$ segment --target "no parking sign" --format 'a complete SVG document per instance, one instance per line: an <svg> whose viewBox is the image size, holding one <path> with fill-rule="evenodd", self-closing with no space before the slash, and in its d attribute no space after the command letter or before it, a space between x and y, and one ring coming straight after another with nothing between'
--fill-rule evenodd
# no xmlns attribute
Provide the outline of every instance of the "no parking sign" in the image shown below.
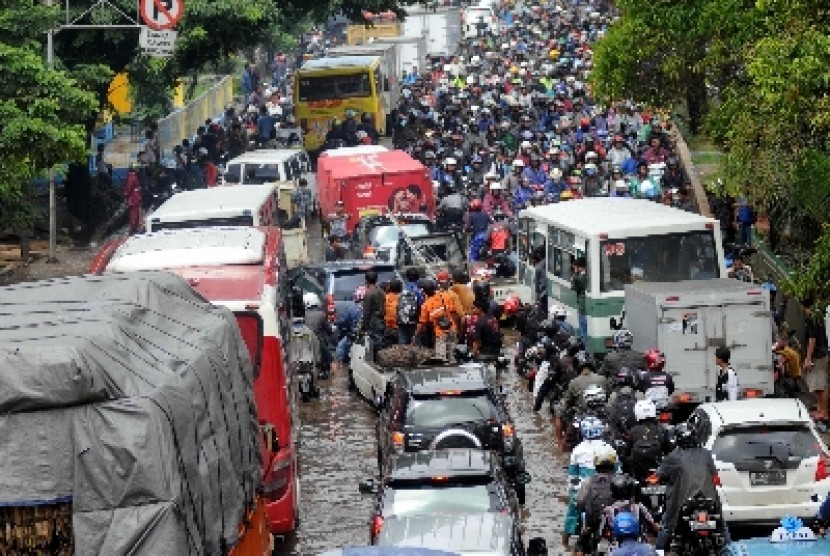
<svg viewBox="0 0 830 556"><path fill-rule="evenodd" d="M184 12L183 0L139 0L139 12L142 19L149 28L158 31L172 29L180 20Z"/></svg>

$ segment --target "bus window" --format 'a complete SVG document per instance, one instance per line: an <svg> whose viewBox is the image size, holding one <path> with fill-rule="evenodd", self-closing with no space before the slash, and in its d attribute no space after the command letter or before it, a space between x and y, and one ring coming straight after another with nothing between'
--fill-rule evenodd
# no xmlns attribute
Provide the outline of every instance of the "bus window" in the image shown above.
<svg viewBox="0 0 830 556"><path fill-rule="evenodd" d="M262 319L257 312L236 312L235 315L242 337L248 350L254 373L254 379L258 376L260 367L261 359L263 331L263 324Z"/></svg>
<svg viewBox="0 0 830 556"><path fill-rule="evenodd" d="M683 280L698 280L718 278L719 270L713 232L706 230L637 238L613 239L605 240L600 243L600 280L602 293L623 290L625 285L639 279L655 282L671 282Z"/></svg>
<svg viewBox="0 0 830 556"><path fill-rule="evenodd" d="M233 184L237 184L241 183L241 175L242 169L240 164L232 164L228 165L224 173L224 179L225 183Z"/></svg>
<svg viewBox="0 0 830 556"><path fill-rule="evenodd" d="M300 79L299 88L300 101L312 101L367 97L372 96L369 73L362 73L354 75L345 75L306 77Z"/></svg>

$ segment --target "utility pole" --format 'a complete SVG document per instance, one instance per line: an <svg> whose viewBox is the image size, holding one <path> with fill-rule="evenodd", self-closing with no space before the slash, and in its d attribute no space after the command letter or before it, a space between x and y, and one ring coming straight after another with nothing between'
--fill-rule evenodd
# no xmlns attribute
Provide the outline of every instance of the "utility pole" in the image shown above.
<svg viewBox="0 0 830 556"><path fill-rule="evenodd" d="M56 191L54 171L54 166L50 165L48 172L49 202L49 253L47 262L52 263L57 263L56 252ZM54 31L51 27L47 33L47 66L50 71L54 69L54 47L53 43ZM53 4L53 0L46 0L46 5L50 8Z"/></svg>

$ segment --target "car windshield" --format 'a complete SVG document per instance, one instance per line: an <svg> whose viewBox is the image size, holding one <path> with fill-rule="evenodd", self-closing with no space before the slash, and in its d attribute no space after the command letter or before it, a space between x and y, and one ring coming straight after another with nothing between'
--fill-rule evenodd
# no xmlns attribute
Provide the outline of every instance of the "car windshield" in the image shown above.
<svg viewBox="0 0 830 556"><path fill-rule="evenodd" d="M640 280L651 282L674 282L684 280L705 280L719 277L719 266L713 231L707 230L673 234L603 240L600 245L601 292L607 292L623 290L625 285Z"/></svg>
<svg viewBox="0 0 830 556"><path fill-rule="evenodd" d="M299 100L304 102L350 98L368 97L372 95L369 72L353 75L343 75L312 77L301 77L299 81Z"/></svg>
<svg viewBox="0 0 830 556"><path fill-rule="evenodd" d="M397 243L399 235L398 227L392 226L383 226L374 229L370 233L372 243L379 246L393 243ZM420 223L408 224L402 226L405 233L411 237L416 237L428 235L429 231L426 224Z"/></svg>
<svg viewBox="0 0 830 556"><path fill-rule="evenodd" d="M365 273L367 269L355 269L347 272L338 272L334 274L333 281L333 293L335 301L344 301L352 299L354 292L357 287L365 284ZM396 277L395 273L393 269L384 270L378 271L378 283L380 284Z"/></svg>
<svg viewBox="0 0 830 556"><path fill-rule="evenodd" d="M410 402L407 409L406 424L410 426L436 428L444 427L459 423L465 423L476 421L488 420L495 417L494 408L486 395L481 394L473 397L445 397L423 400L415 399Z"/></svg>
<svg viewBox="0 0 830 556"><path fill-rule="evenodd" d="M385 517L406 517L420 515L473 513L483 513L491 510L491 498L487 486L478 485L458 487L395 490L391 506L385 506Z"/></svg>
<svg viewBox="0 0 830 556"><path fill-rule="evenodd" d="M792 425L775 425L767 426L763 425L743 426L738 428L722 431L714 442L712 452L719 461L736 464L743 463L756 459L777 458L784 462L791 457L803 459L819 455L822 448L810 429L803 425L794 424Z"/></svg>

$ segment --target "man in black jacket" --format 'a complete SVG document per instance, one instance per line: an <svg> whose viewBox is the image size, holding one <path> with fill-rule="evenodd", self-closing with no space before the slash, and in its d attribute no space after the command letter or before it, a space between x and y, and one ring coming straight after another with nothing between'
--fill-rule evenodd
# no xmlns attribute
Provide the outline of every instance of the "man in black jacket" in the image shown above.
<svg viewBox="0 0 830 556"><path fill-rule="evenodd" d="M363 300L361 330L368 335L372 342L373 354L381 347L385 333L385 293L377 285L378 277L377 272L370 270L365 275L366 292Z"/></svg>

